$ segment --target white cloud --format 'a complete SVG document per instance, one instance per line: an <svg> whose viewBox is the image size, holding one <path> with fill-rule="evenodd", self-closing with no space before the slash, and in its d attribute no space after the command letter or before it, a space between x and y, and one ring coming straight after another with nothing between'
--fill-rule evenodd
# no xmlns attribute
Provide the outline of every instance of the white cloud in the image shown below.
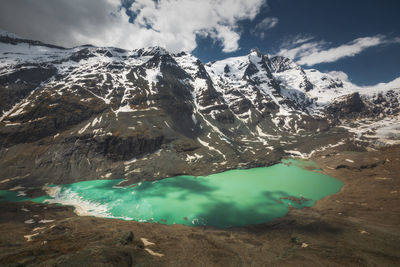
<svg viewBox="0 0 400 267"><path fill-rule="evenodd" d="M272 28L275 27L278 22L278 19L274 17L268 17L264 19L261 22L256 25L256 29L261 30L267 30Z"/></svg>
<svg viewBox="0 0 400 267"><path fill-rule="evenodd" d="M328 72L329 75L335 78L337 78L343 81L350 82L348 75L345 72L341 71L334 71L336 70Z"/></svg>
<svg viewBox="0 0 400 267"><path fill-rule="evenodd" d="M279 20L275 17L266 17L254 27L251 31L252 34L261 38L262 39L264 39L266 31L276 26Z"/></svg>
<svg viewBox="0 0 400 267"><path fill-rule="evenodd" d="M360 86L363 88L376 90L389 89L396 89L400 88L400 77L397 78L387 83L380 83L375 85L369 86Z"/></svg>
<svg viewBox="0 0 400 267"><path fill-rule="evenodd" d="M120 0L48 0L2 0L0 11L0 27L25 37L65 46L74 46L88 43L99 46L115 46L130 49L158 45L174 52L185 50L190 52L196 48L196 39L198 35L209 36L220 43L224 52L231 52L239 49L238 42L240 38L240 32L238 28L238 22L242 20L252 20L259 12L261 7L266 4L266 0L161 0L157 1L149 0L136 0L129 9L137 15L133 23L129 23L129 19L121 5Z"/></svg>
<svg viewBox="0 0 400 267"><path fill-rule="evenodd" d="M376 36L359 38L345 44L335 47L328 48L328 43L324 41L310 41L315 38L294 39L291 43L287 42L283 45L278 53L280 55L288 57L300 64L310 66L322 63L334 62L340 59L348 57L352 57L360 53L369 48L386 44L396 42L396 39L389 39L382 35L378 35Z"/></svg>
<svg viewBox="0 0 400 267"><path fill-rule="evenodd" d="M315 39L315 37L310 35L304 34L298 34L294 36L289 36L282 42L281 47L293 47L296 45L304 43L313 40L311 39Z"/></svg>
<svg viewBox="0 0 400 267"><path fill-rule="evenodd" d="M321 41L314 41L312 42L302 42L301 45L293 47L287 48L281 48L281 49L278 53L278 55L284 56L292 59L295 60L301 59L303 57L317 52L322 50L325 44L325 42ZM299 43L295 43L293 44L297 44Z"/></svg>
<svg viewBox="0 0 400 267"><path fill-rule="evenodd" d="M359 38L354 40L347 44L325 50L321 50L308 55L302 56L298 62L299 64L311 66L319 63L334 62L342 58L355 56L360 53L364 50L368 48L380 45L384 42L383 38L380 36L376 36L374 37L369 37Z"/></svg>

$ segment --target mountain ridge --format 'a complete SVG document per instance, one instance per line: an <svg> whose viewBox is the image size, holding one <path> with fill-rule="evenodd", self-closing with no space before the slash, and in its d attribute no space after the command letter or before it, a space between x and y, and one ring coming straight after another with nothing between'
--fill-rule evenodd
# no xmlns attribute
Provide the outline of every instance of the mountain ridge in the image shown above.
<svg viewBox="0 0 400 267"><path fill-rule="evenodd" d="M345 146L360 149L399 142L391 127L399 121L400 89L374 88L367 90L319 71L304 69L289 59L277 56L271 58L254 49L247 55L203 64L198 58L186 52L173 54L160 47L154 47L132 50L87 46L61 48L32 41L1 35L0 40L0 107L2 114L0 120L0 167L6 171L0 177L5 182L0 185L7 188L23 179L27 184L62 183L101 178L126 178L132 181L153 180L183 174L204 175L233 168L270 165L288 155L307 156L329 146Z"/></svg>

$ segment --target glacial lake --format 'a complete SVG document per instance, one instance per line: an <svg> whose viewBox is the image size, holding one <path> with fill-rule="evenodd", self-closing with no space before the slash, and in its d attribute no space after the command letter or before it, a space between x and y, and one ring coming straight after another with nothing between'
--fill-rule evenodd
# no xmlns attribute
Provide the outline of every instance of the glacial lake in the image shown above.
<svg viewBox="0 0 400 267"><path fill-rule="evenodd" d="M0 191L0 200L15 201L30 200L36 202L58 203L64 205L73 205L77 214L137 221L142 222L154 222L166 224L180 224L196 226L213 226L223 228L268 222L272 220L286 215L290 205L296 208L301 208L311 206L318 200L339 191L343 185L341 181L322 173L313 162L290 159L269 167L231 170L207 176L179 176L154 182L144 182L123 187L117 185L124 180L93 180L58 186L52 185L47 188L48 196L31 199L23 196L19 196L17 191Z"/></svg>

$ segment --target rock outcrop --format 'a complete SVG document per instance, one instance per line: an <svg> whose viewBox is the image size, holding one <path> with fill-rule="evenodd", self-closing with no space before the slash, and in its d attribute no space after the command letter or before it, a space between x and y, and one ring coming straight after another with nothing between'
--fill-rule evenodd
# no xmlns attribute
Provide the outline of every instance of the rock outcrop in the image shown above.
<svg viewBox="0 0 400 267"><path fill-rule="evenodd" d="M204 64L194 56L184 52L173 54L159 47L145 48L131 51L117 48L102 48L89 45L68 49L3 35L0 39L4 48L0 70L0 167L0 187L8 188L21 181L28 184L67 183L82 180L105 178L124 178L137 181L143 179L153 180L180 174L202 175L234 168L269 165L289 154L304 155L325 147L353 141L354 134L342 128L361 124L363 120L396 119L399 113L400 89L366 90L316 70L306 70L289 59L280 56L270 57L255 49L247 55Z"/></svg>

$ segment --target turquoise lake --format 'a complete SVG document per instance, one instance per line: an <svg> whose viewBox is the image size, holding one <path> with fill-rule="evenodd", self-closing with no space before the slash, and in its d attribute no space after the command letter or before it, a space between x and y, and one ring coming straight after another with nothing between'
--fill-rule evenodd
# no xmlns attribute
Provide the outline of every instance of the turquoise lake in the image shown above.
<svg viewBox="0 0 400 267"><path fill-rule="evenodd" d="M167 224L180 224L196 226L206 225L223 228L268 222L276 218L286 216L290 204L296 208L301 208L314 205L315 201L339 191L343 185L341 181L319 172L318 168L312 161L285 160L281 163L268 167L232 170L207 176L181 176L165 179L155 182L144 182L123 187L117 185L124 180L95 180L57 186L52 185L47 188L48 196L32 199L17 195L14 191L0 191L0 200L15 201L30 200L36 202L58 203L64 205L73 205L77 214L146 222L155 222Z"/></svg>

